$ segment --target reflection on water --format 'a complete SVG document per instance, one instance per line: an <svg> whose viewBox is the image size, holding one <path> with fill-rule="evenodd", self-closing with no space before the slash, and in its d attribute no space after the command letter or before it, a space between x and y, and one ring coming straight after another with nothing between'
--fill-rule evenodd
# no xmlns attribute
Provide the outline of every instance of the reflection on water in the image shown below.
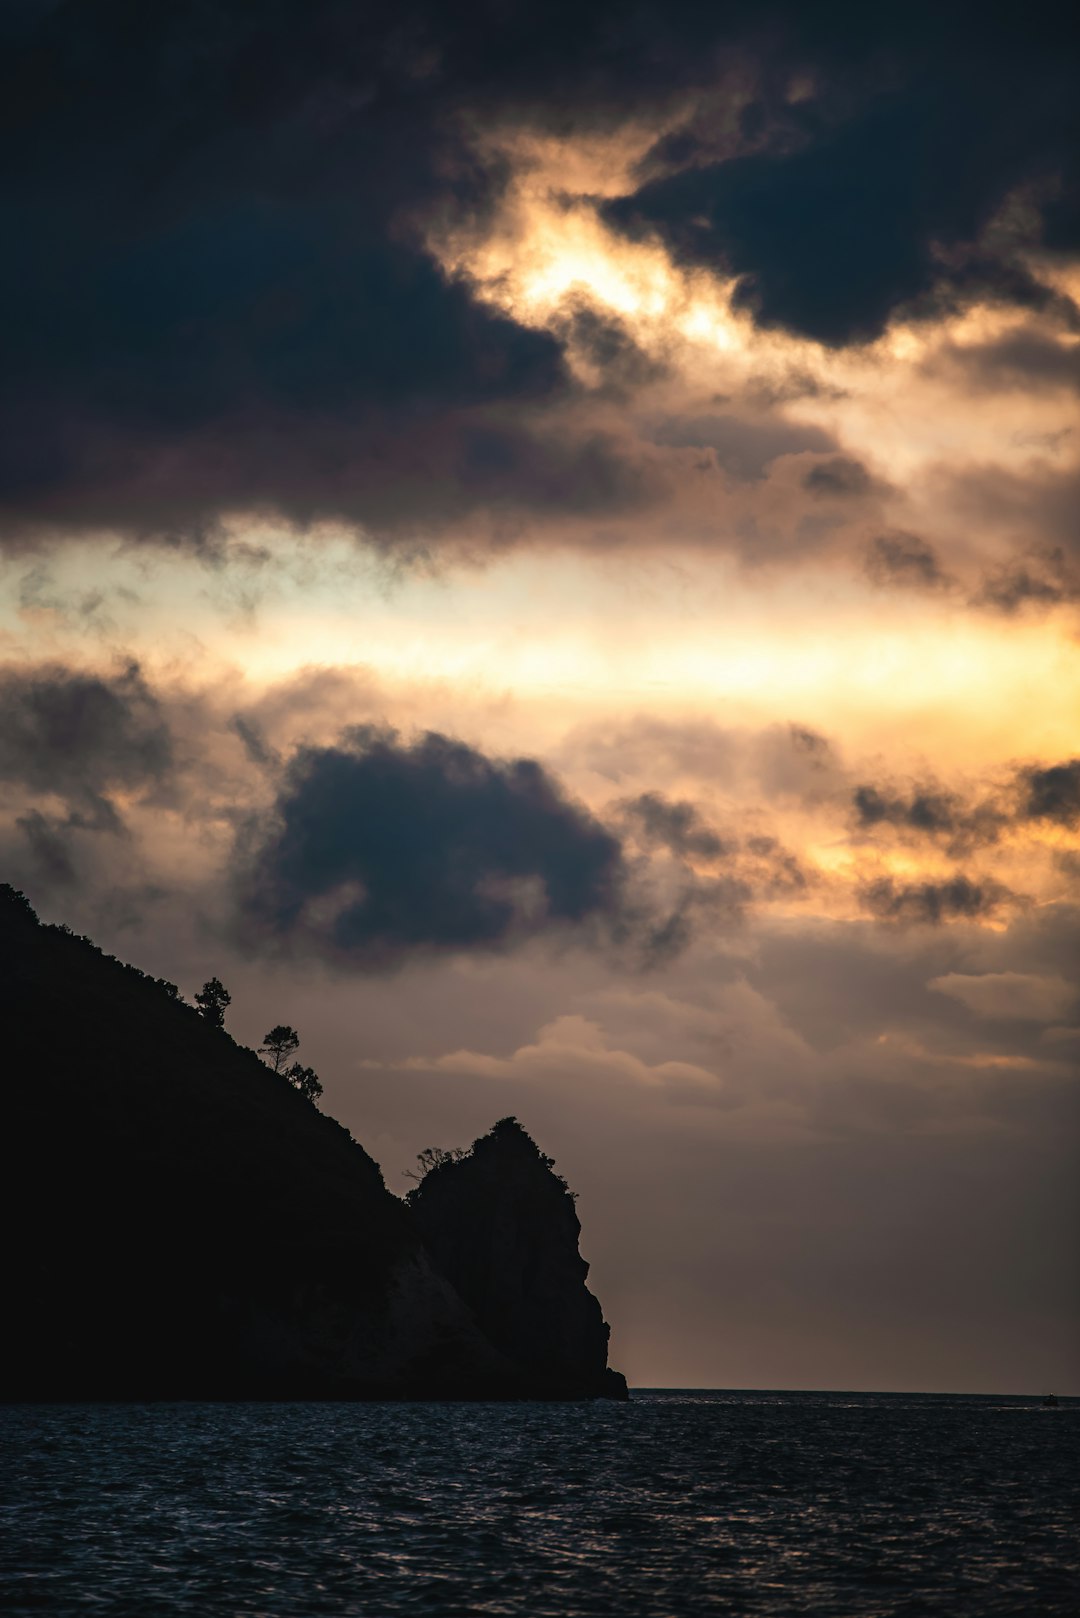
<svg viewBox="0 0 1080 1618"><path fill-rule="evenodd" d="M629 1405L221 1404L13 1407L0 1411L5 1451L1 1609L6 1614L164 1615L435 1615L512 1614L527 1618L693 1618L696 1614L960 1615L1075 1614L1080 1608L1076 1555L1080 1400L1048 1410L1031 1401L858 1395L637 1393Z"/></svg>

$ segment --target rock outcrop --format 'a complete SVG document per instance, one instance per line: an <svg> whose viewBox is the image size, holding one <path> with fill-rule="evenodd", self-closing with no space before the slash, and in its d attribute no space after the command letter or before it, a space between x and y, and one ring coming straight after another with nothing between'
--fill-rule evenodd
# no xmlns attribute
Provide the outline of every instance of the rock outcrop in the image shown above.
<svg viewBox="0 0 1080 1618"><path fill-rule="evenodd" d="M490 1202L487 1231L478 1194L470 1193L452 1249L461 1284L424 1236L424 1215L387 1191L379 1168L350 1135L162 983L109 957L63 928L41 926L22 896L0 886L0 1012L7 1077L0 1162L6 1247L2 1395L11 1398L379 1397L384 1398L588 1397L605 1390L606 1331L576 1255L576 1219L566 1194L524 1202L497 1181L483 1140L475 1153ZM534 1272L524 1267L515 1285L504 1267L496 1291L473 1289L466 1251L472 1239L504 1264L548 1253ZM547 1333L552 1358L521 1350L523 1322L553 1309L566 1311L563 1328ZM513 1251L499 1233L510 1207L518 1208ZM497 1153L513 1178L519 1147ZM524 1225L530 1215L540 1222L530 1239ZM512 1311L500 1324L497 1297ZM474 1268L492 1274L486 1257Z"/></svg>
<svg viewBox="0 0 1080 1618"><path fill-rule="evenodd" d="M432 1168L408 1198L424 1242L436 1264L468 1305L489 1342L554 1396L580 1389L599 1395L626 1397L625 1381L607 1368L609 1330L596 1297L584 1286L589 1267L579 1254L580 1225L571 1191L515 1118L502 1119L462 1157L447 1156Z"/></svg>

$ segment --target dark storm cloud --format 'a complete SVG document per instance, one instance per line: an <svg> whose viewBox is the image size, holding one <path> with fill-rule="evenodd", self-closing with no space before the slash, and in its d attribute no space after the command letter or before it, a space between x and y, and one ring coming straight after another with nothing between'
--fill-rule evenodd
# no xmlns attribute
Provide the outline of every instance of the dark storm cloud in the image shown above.
<svg viewBox="0 0 1080 1618"><path fill-rule="evenodd" d="M1003 836L1041 822L1072 828L1080 823L1080 759L1070 759L1055 763L1015 766L979 794L950 789L930 780L902 785L864 782L855 785L850 796L854 822L859 831L876 831L887 827L912 839L926 838L940 842L953 857L998 842Z"/></svg>
<svg viewBox="0 0 1080 1618"><path fill-rule="evenodd" d="M1071 828L1080 823L1080 759L1073 760L1045 768L1034 768L1024 772L1022 779L1027 792L1021 810L1028 819L1048 821Z"/></svg>
<svg viewBox="0 0 1080 1618"><path fill-rule="evenodd" d="M1015 820L1015 790L1004 786L974 798L933 783L924 782L903 787L857 784L851 794L855 823L860 831L878 832L887 826L908 841L924 838L938 842L952 858L961 858L973 851L996 843Z"/></svg>
<svg viewBox="0 0 1080 1618"><path fill-rule="evenodd" d="M342 511L360 520L389 435L398 479L422 462L433 432L438 472L451 476L470 448L444 445L447 418L488 405L541 401L565 385L559 350L552 340L481 307L423 251L412 223L417 212L483 207L491 183L473 166L451 124L469 75L455 77L451 47L466 55L478 18L448 29L434 8L281 3L254 11L237 0L158 7L94 0L39 13L6 42L3 103L9 129L5 236L0 292L17 317L6 322L0 496L9 524L117 524L136 531L196 533L230 510L278 508L300 519Z"/></svg>
<svg viewBox="0 0 1080 1618"><path fill-rule="evenodd" d="M868 547L865 560L865 570L872 582L879 586L934 590L946 589L952 584L951 578L942 568L934 550L925 540L914 534L898 531L877 536Z"/></svg>
<svg viewBox="0 0 1080 1618"><path fill-rule="evenodd" d="M871 493L875 482L861 463L848 457L838 456L817 464L806 473L802 481L805 489L811 494L834 499L856 498Z"/></svg>
<svg viewBox="0 0 1080 1618"><path fill-rule="evenodd" d="M926 832L954 831L960 822L963 811L960 799L952 793L930 789L916 790L907 798L887 795L875 787L863 785L856 788L853 795L854 806L860 826L873 826L884 822Z"/></svg>
<svg viewBox="0 0 1080 1618"><path fill-rule="evenodd" d="M610 218L632 231L658 232L683 260L739 276L738 297L764 326L779 326L834 346L875 338L901 306L931 308L975 293L1035 306L1048 301L1008 243L979 247L979 238L1011 190L1026 185L1059 185L1045 212L1045 238L1073 250L1079 241L1075 158L1080 122L1075 95L1075 44L1062 7L1042 6L1023 20L960 6L946 15L917 5L887 15L844 5L761 12L758 99L742 111L742 150L715 155L703 139L666 140L659 166L670 169L608 208ZM812 92L793 102L789 84L800 71ZM642 168L649 175L658 166L655 152Z"/></svg>
<svg viewBox="0 0 1080 1618"><path fill-rule="evenodd" d="M901 924L937 926L951 921L991 916L1016 897L1007 888L991 879L975 881L962 874L942 881L899 883L892 878L880 878L864 885L859 895L862 908L879 920Z"/></svg>
<svg viewBox="0 0 1080 1618"><path fill-rule="evenodd" d="M621 908L623 865L620 844L582 807L566 797L555 779L532 759L493 760L462 743L432 732L409 744L392 732L357 727L333 747L301 748L290 761L272 815L249 832L241 894L242 917L250 935L271 944L291 940L357 966L386 967L416 953L474 949L499 950L533 935L614 917Z"/></svg>
<svg viewBox="0 0 1080 1618"><path fill-rule="evenodd" d="M1036 551L992 570L987 574L973 600L975 605L1012 615L1031 605L1051 606L1080 598L1080 576L1068 561L1062 548L1054 547L1048 550Z"/></svg>
<svg viewBox="0 0 1080 1618"><path fill-rule="evenodd" d="M655 469L634 458L611 434L595 431L564 435L553 429L534 428L528 432L493 421L466 429L460 435L457 463L452 470L453 489L442 488L442 509L468 510L469 506L487 505L496 510L520 508L549 513L592 516L646 506L660 495L664 483Z"/></svg>
<svg viewBox="0 0 1080 1618"><path fill-rule="evenodd" d="M99 849L91 858L80 834L104 834L125 839L129 829L113 798L116 791L157 790L173 770L174 745L163 707L134 662L112 675L85 674L52 665L0 669L0 781L14 789L15 803L26 806L8 822L9 836L0 831L0 853L10 873L43 896L59 892L70 894L96 881L114 890L122 877L110 855ZM123 859L136 858L127 842Z"/></svg>
<svg viewBox="0 0 1080 1618"><path fill-rule="evenodd" d="M1009 187L1060 171L1075 117L1069 57L1052 14L1026 15L1022 33L980 12L949 14L917 6L887 20L854 5L710 7L688 0L641 6L547 4L437 6L429 0L347 7L336 0L278 0L258 8L233 0L149 6L130 0L71 1L5 11L0 69L5 140L5 240L0 291L9 312L1 352L0 508L8 541L42 530L103 525L213 547L220 518L242 511L280 512L296 522L338 517L385 532L494 505L602 509L636 493L612 446L597 441L577 455L541 413L570 389L558 342L481 306L423 250L424 226L483 219L506 178L498 163L478 158L468 132L511 120L559 131L610 126L644 109L724 100L735 67L758 95L722 165L697 133L669 139L651 168L665 170L619 214L660 229L685 256L735 268L760 317L837 343L879 329L893 306L948 280L1034 301L1039 295L1014 263L931 251L970 241ZM617 380L632 381L643 365L624 332L585 319L566 334ZM1060 248L1074 240L1068 184L1047 203L1047 238ZM732 446L736 460L768 453L764 443ZM800 74L815 90L794 102L787 91Z"/></svg>
<svg viewBox="0 0 1080 1618"><path fill-rule="evenodd" d="M697 806L685 800L670 800L656 792L647 792L622 804L623 812L646 843L665 847L680 857L718 858L732 851L734 845L720 837L702 818Z"/></svg>
<svg viewBox="0 0 1080 1618"><path fill-rule="evenodd" d="M1080 818L1080 763L1072 761L1054 765L1021 767L975 796L947 789L935 783L915 783L905 786L860 783L852 790L851 801L854 823L859 832L878 834L887 828L908 843L923 839L938 843L952 858L960 858L980 848L988 847L1036 822L1051 822L1072 828Z"/></svg>
<svg viewBox="0 0 1080 1618"><path fill-rule="evenodd" d="M60 667L9 668L0 672L0 779L16 782L34 792L58 795L69 803L68 825L83 830L119 830L121 822L107 795L111 789L145 787L163 779L173 764L172 740L161 704L144 679L136 662L112 676L83 674Z"/></svg>
<svg viewBox="0 0 1080 1618"><path fill-rule="evenodd" d="M287 764L271 811L248 822L238 841L236 897L240 938L253 950L298 950L362 969L389 969L413 957L461 951L502 952L540 935L563 936L604 948L632 970L667 965L705 931L739 925L752 905L802 891L809 880L796 857L773 837L721 838L695 805L651 792L616 804L608 826L566 795L556 777L533 759L495 759L437 732L408 743L391 730L354 726L331 747L300 747ZM719 866L705 874L691 868L695 857Z"/></svg>

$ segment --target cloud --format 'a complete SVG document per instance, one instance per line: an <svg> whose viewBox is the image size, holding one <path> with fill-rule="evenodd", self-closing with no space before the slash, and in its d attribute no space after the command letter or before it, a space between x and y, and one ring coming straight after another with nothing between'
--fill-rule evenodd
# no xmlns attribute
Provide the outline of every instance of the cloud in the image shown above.
<svg viewBox="0 0 1080 1618"><path fill-rule="evenodd" d="M886 797L876 786L857 786L852 797L860 825L871 826L884 822L926 832L951 831L955 829L960 813L960 804L956 794L930 789L916 790L907 801L899 797Z"/></svg>
<svg viewBox="0 0 1080 1618"><path fill-rule="evenodd" d="M1049 606L1080 599L1080 576L1068 561L1062 547L1054 547L1041 551L1034 551L1022 558L1012 560L988 572L973 599L974 605L993 609L1007 615L1013 615L1030 605Z"/></svg>
<svg viewBox="0 0 1080 1618"><path fill-rule="evenodd" d="M53 663L0 665L0 783L5 784L6 813L0 820L0 852L10 875L45 901L63 895L65 904L80 902L87 924L115 921L122 903L140 908L150 890L141 875L146 852L140 845L139 809L175 802L181 764L175 732L184 715L148 683L139 665L132 661L109 672L89 672ZM196 816L207 814L205 775L193 806Z"/></svg>
<svg viewBox="0 0 1080 1618"><path fill-rule="evenodd" d="M620 845L541 765L527 758L497 760L436 732L406 743L394 732L358 726L333 746L300 748L289 761L273 811L246 831L239 891L242 925L255 944L293 944L358 967L389 967L416 953L501 950L540 933L584 929L593 921L616 918L621 908L624 873Z"/></svg>
<svg viewBox="0 0 1080 1618"><path fill-rule="evenodd" d="M732 852L735 845L724 840L703 821L695 805L685 800L673 801L656 792L649 792L624 802L621 806L626 817L647 843L665 847L681 858L696 857L711 860Z"/></svg>
<svg viewBox="0 0 1080 1618"><path fill-rule="evenodd" d="M1016 329L990 343L947 347L934 363L960 368L968 379L986 390L1000 391L1004 389L1027 392L1059 389L1080 390L1080 352L1073 341L1059 340L1033 327Z"/></svg>
<svg viewBox="0 0 1080 1618"><path fill-rule="evenodd" d="M283 767L272 808L243 821L235 855L238 934L252 950L305 952L362 969L382 969L425 954L505 951L536 937L561 935L610 952L624 967L654 969L669 964L701 936L740 927L749 906L803 895L812 880L797 857L773 835L720 836L692 803L649 792L612 805L604 823L566 795L557 778L535 759L495 759L437 732L408 742L391 730L359 725L345 732L333 746L301 746Z"/></svg>
<svg viewBox="0 0 1080 1618"><path fill-rule="evenodd" d="M715 785L730 790L763 791L766 797L815 800L830 795L844 782L836 751L829 739L811 727L795 722L771 724L757 729L720 725L708 719L682 721L642 715L613 725L583 727L570 735L562 748L567 760L614 782L663 779Z"/></svg>
<svg viewBox="0 0 1080 1618"><path fill-rule="evenodd" d="M37 810L33 809L16 819L15 824L23 834L29 847L34 875L42 884L46 891L57 888L70 889L78 883L78 877L69 846L69 841L60 829Z"/></svg>
<svg viewBox="0 0 1080 1618"><path fill-rule="evenodd" d="M849 457L837 456L814 465L803 477L803 486L810 494L835 499L856 498L870 493L874 486L874 482L867 470L861 463Z"/></svg>
<svg viewBox="0 0 1080 1618"><path fill-rule="evenodd" d="M762 421L730 414L715 414L707 416L670 416L646 425L645 436L649 442L670 447L697 447L711 449L719 466L735 478L746 481L756 481L764 478L772 462L781 456L810 452L823 453L834 447L831 438L820 428L773 419ZM823 475L829 462L813 470Z"/></svg>
<svg viewBox="0 0 1080 1618"><path fill-rule="evenodd" d="M240 740L246 756L250 762L260 768L277 768L280 764L280 756L274 747L268 743L262 729L256 720L242 714L234 714L229 722L229 727Z"/></svg>
<svg viewBox="0 0 1080 1618"><path fill-rule="evenodd" d="M431 1058L412 1057L393 1064L404 1071L422 1071L505 1080L568 1080L592 1084L635 1085L665 1092L674 1099L690 1098L714 1103L723 1099L724 1084L717 1074L696 1064L674 1059L650 1064L631 1051L610 1047L604 1026L579 1014L563 1014L538 1030L534 1041L515 1050L508 1058L463 1049Z"/></svg>
<svg viewBox="0 0 1080 1618"><path fill-rule="evenodd" d="M1027 769L1021 776L1027 794L1021 812L1031 820L1047 820L1071 828L1080 823L1080 758L1052 766Z"/></svg>
<svg viewBox="0 0 1080 1618"><path fill-rule="evenodd" d="M108 795L113 789L137 789L162 781L174 762L171 734L161 702L146 682L137 663L133 662L114 675L85 674L56 665L11 666L0 671L0 779L17 782L36 793L59 796L69 802L69 825L88 830L117 830L121 822Z"/></svg>
<svg viewBox="0 0 1080 1618"><path fill-rule="evenodd" d="M44 13L7 45L8 109L19 130L20 178L6 200L9 248L0 267L0 292L20 313L7 332L1 402L7 421L0 458L0 501L9 531L100 526L199 542L228 513L277 510L300 522L325 514L389 523L409 518L407 468L432 460L432 478L412 480L416 490L440 477L459 501L484 497L488 481L471 439L489 405L502 409L487 429L520 447L531 442L528 421L510 412L565 393L568 383L557 342L481 304L427 253L418 219L435 209L481 210L497 184L467 152L455 113L465 89L444 56L466 41L422 4L410 22L323 3L282 5L271 19L224 0L207 17L186 6L156 9L135 27L130 7L91 0L76 13Z"/></svg>
<svg viewBox="0 0 1080 1618"><path fill-rule="evenodd" d="M552 328L580 369L592 374L599 392L610 398L621 401L632 389L661 380L666 374L665 364L638 346L629 323L592 307L584 297L568 295L562 308L553 318Z"/></svg>
<svg viewBox="0 0 1080 1618"><path fill-rule="evenodd" d="M813 880L797 857L772 835L721 836L706 822L697 806L688 800L672 800L655 791L614 804L616 822L625 834L624 852L643 847L645 854L629 860L632 879L627 891L625 927L643 964L650 969L666 966L702 936L715 936L740 930L752 906L804 896Z"/></svg>
<svg viewBox="0 0 1080 1618"><path fill-rule="evenodd" d="M889 876L865 883L859 894L861 906L878 920L903 924L936 926L955 920L975 920L996 915L1004 905L1016 898L1006 887L992 879L974 880L962 874L940 881L899 883Z"/></svg>
<svg viewBox="0 0 1080 1618"><path fill-rule="evenodd" d="M1045 452L1061 439L1055 432L1047 444L1046 435L1038 435L1020 466L984 459L971 466L941 467L940 489L964 525L994 540L999 555L1006 546L1010 554L987 571L972 598L972 605L1009 613L1026 604L1051 604L1076 598L1080 552L1076 515L1080 494L1080 466L1074 456L1053 458Z"/></svg>
<svg viewBox="0 0 1080 1618"><path fill-rule="evenodd" d="M741 108L740 134L718 153L692 132L696 111L681 142L667 133L657 177L655 155L642 166L646 181L634 195L608 204L608 218L628 231L659 236L682 262L737 278L737 297L764 327L779 327L834 347L875 339L898 309L927 310L975 295L1037 306L1050 300L1029 274L1009 233L988 228L1012 191L1054 177L1065 180L1063 205L1053 226L1048 206L1045 229L1073 249L1077 242L1074 195L1070 184L1077 129L1069 51L1053 19L1045 17L1019 49L1014 27L979 17L976 67L971 55L974 23L961 12L935 36L935 51L925 51L925 30L934 24L920 9L857 20L849 7L772 12L771 44L750 56L748 77L758 93ZM792 79L801 76L807 94L791 98Z"/></svg>
<svg viewBox="0 0 1080 1618"><path fill-rule="evenodd" d="M407 549L475 516L499 532L535 512L605 514L648 502L664 479L619 437L574 417L583 393L564 362L567 349L617 391L656 384L664 367L637 347L632 326L571 295L546 332L512 317L438 262L429 244L483 236L505 196L514 164L499 136L658 127L637 194L611 206L622 223L660 233L679 257L731 272L758 319L836 344L875 334L905 301L978 291L1031 304L1043 300L1008 232L984 233L1008 193L1038 180L1028 212L1063 174L1075 124L1071 80L1052 27L1035 29L1018 52L1013 31L979 17L979 72L971 72L969 30L914 12L857 20L847 6L754 8L645 3L631 19L610 0L570 14L563 7L410 4L405 11L290 0L257 15L237 0L149 8L89 0L79 7L27 10L5 39L6 104L20 161L6 194L7 241L0 292L18 313L4 336L0 500L6 544L33 543L43 534L103 529L216 551L224 525L252 514L300 525L335 521ZM761 403L837 392L795 364L779 394L746 393L756 414L663 411L659 444L703 443L732 480L756 479L777 455L831 450L831 435L816 425L759 419ZM810 474L809 489L840 499L870 492L849 456ZM1048 240L1068 245L1070 192L1067 182L1044 208Z"/></svg>
<svg viewBox="0 0 1080 1618"><path fill-rule="evenodd" d="M747 838L744 845L747 856L742 868L752 888L763 898L788 897L801 893L811 885L811 877L797 856L783 846L777 838L769 835L755 835Z"/></svg>
<svg viewBox="0 0 1080 1618"><path fill-rule="evenodd" d="M1013 767L1007 776L975 798L932 782L900 787L860 783L852 789L852 804L859 829L873 829L887 826L910 836L942 840L953 855L998 842L1006 833L1043 821L1070 829L1080 823L1080 760L1073 759L1054 764Z"/></svg>
<svg viewBox="0 0 1080 1618"><path fill-rule="evenodd" d="M574 1010L559 1012L505 1057L467 1048L408 1057L393 1064L398 1070L523 1083L536 1095L579 1094L583 1084L603 1106L619 1098L611 1093L617 1088L625 1105L670 1103L734 1111L741 1108L769 1113L776 1100L811 1091L821 1069L813 1051L767 996L740 975L727 982L717 982L715 967L700 998L686 1000L657 989L609 986L573 995Z"/></svg>
<svg viewBox="0 0 1080 1618"><path fill-rule="evenodd" d="M928 590L944 590L954 582L941 566L935 551L925 540L914 534L897 531L877 536L866 551L865 570L871 581L880 587L895 587Z"/></svg>
<svg viewBox="0 0 1080 1618"><path fill-rule="evenodd" d="M1045 976L1008 971L977 974L949 973L929 980L928 988L957 1000L978 1016L991 1019L1016 1019L1051 1023L1068 1015L1078 998L1077 985L1057 976Z"/></svg>

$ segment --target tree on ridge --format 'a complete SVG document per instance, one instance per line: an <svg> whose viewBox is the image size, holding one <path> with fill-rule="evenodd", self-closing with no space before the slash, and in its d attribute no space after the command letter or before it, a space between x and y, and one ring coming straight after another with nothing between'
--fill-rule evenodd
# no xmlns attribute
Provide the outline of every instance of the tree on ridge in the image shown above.
<svg viewBox="0 0 1080 1618"><path fill-rule="evenodd" d="M323 1088L317 1075L312 1068L295 1061L289 1062L299 1048L300 1039L296 1030L288 1025L277 1025L265 1035L260 1051L276 1075L284 1076L312 1105L323 1092Z"/></svg>
<svg viewBox="0 0 1080 1618"><path fill-rule="evenodd" d="M285 1075L290 1082L308 1100L314 1104L323 1092L323 1087L315 1071L310 1067L304 1066L298 1063L293 1063L286 1071Z"/></svg>
<svg viewBox="0 0 1080 1618"><path fill-rule="evenodd" d="M203 988L192 997L201 1014L213 1027L224 1028L225 1010L231 1002L231 996L218 977L212 977L204 983Z"/></svg>
<svg viewBox="0 0 1080 1618"><path fill-rule="evenodd" d="M294 1056L299 1047L300 1041L297 1031L288 1025L276 1025L265 1036L258 1052L265 1057L275 1074L283 1073L290 1058Z"/></svg>

